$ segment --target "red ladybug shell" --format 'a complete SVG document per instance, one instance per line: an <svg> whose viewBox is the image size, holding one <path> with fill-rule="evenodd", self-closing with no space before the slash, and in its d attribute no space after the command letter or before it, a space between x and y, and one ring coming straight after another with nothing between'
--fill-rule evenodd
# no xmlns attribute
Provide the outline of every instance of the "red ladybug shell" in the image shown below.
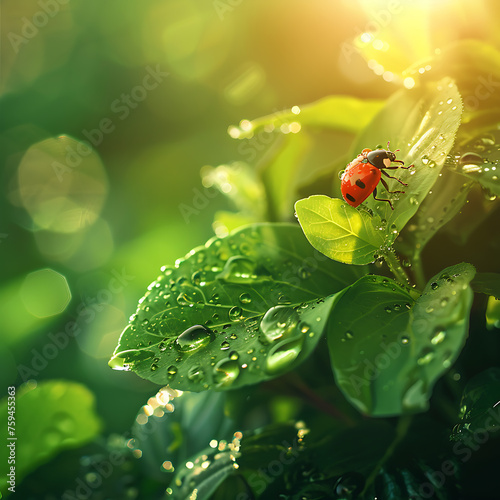
<svg viewBox="0 0 500 500"><path fill-rule="evenodd" d="M381 178L381 170L369 163L360 163L364 159L360 155L348 165L341 179L341 192L346 202L353 207L359 206L375 189Z"/></svg>

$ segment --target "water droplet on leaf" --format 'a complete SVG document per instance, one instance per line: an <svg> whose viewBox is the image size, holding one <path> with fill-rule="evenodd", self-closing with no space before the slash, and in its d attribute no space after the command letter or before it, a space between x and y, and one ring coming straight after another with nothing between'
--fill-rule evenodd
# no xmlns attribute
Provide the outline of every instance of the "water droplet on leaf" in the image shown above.
<svg viewBox="0 0 500 500"><path fill-rule="evenodd" d="M194 325L183 332L177 338L174 344L177 350L181 352L193 352L209 344L214 338L213 332L209 329L202 325Z"/></svg>

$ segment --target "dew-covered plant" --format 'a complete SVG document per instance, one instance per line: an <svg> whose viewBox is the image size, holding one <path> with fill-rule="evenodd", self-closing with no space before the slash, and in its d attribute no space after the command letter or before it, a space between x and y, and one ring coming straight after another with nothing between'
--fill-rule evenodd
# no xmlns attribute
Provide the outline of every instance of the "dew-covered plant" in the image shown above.
<svg viewBox="0 0 500 500"><path fill-rule="evenodd" d="M229 194L238 211L216 213L216 237L164 268L142 298L109 363L112 368L127 370L160 385L167 385L170 397L182 395L173 414L157 402L143 409L135 424L133 446L168 498L226 499L433 498L490 498L500 460L498 452L500 421L500 342L493 328L500 326L500 274L496 274L499 243L498 197L500 193L500 93L470 109L466 105L479 77L493 73L500 79L500 53L477 42L460 42L424 64L436 69L422 73L417 65L406 72L417 82L413 88L397 90L386 102L337 96L231 127L230 136L246 141L264 132L273 136L273 148L254 168L241 162L204 170L205 181ZM409 168L397 174L406 185L405 192L394 195L379 189L395 206L371 198L355 209L341 198L339 176L348 162L365 148L383 147L388 141ZM464 73L460 53L479 54ZM468 258L468 252L477 245L482 251ZM480 227L492 228L484 241ZM389 180L391 190L397 189L396 180Z"/></svg>

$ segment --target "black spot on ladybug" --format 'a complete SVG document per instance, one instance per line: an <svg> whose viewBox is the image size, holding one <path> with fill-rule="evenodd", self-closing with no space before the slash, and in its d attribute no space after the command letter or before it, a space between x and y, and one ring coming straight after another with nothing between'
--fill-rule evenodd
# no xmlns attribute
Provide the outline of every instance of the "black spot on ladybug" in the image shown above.
<svg viewBox="0 0 500 500"><path fill-rule="evenodd" d="M346 193L346 197L349 201L354 202L356 201L354 197L348 193Z"/></svg>
<svg viewBox="0 0 500 500"><path fill-rule="evenodd" d="M357 180L356 180L355 184L362 189L365 189L366 186L364 182L363 182L359 179Z"/></svg>

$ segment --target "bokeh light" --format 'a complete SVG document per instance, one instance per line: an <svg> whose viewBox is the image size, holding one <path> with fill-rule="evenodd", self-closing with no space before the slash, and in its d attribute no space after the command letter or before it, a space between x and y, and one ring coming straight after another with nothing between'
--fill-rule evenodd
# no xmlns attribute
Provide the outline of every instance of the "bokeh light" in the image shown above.
<svg viewBox="0 0 500 500"><path fill-rule="evenodd" d="M56 315L61 313L65 310L71 299L71 293L69 286L65 277L52 269L41 269L28 274L23 283L20 292L20 297L28 311L34 316L40 318L44 318Z"/></svg>

